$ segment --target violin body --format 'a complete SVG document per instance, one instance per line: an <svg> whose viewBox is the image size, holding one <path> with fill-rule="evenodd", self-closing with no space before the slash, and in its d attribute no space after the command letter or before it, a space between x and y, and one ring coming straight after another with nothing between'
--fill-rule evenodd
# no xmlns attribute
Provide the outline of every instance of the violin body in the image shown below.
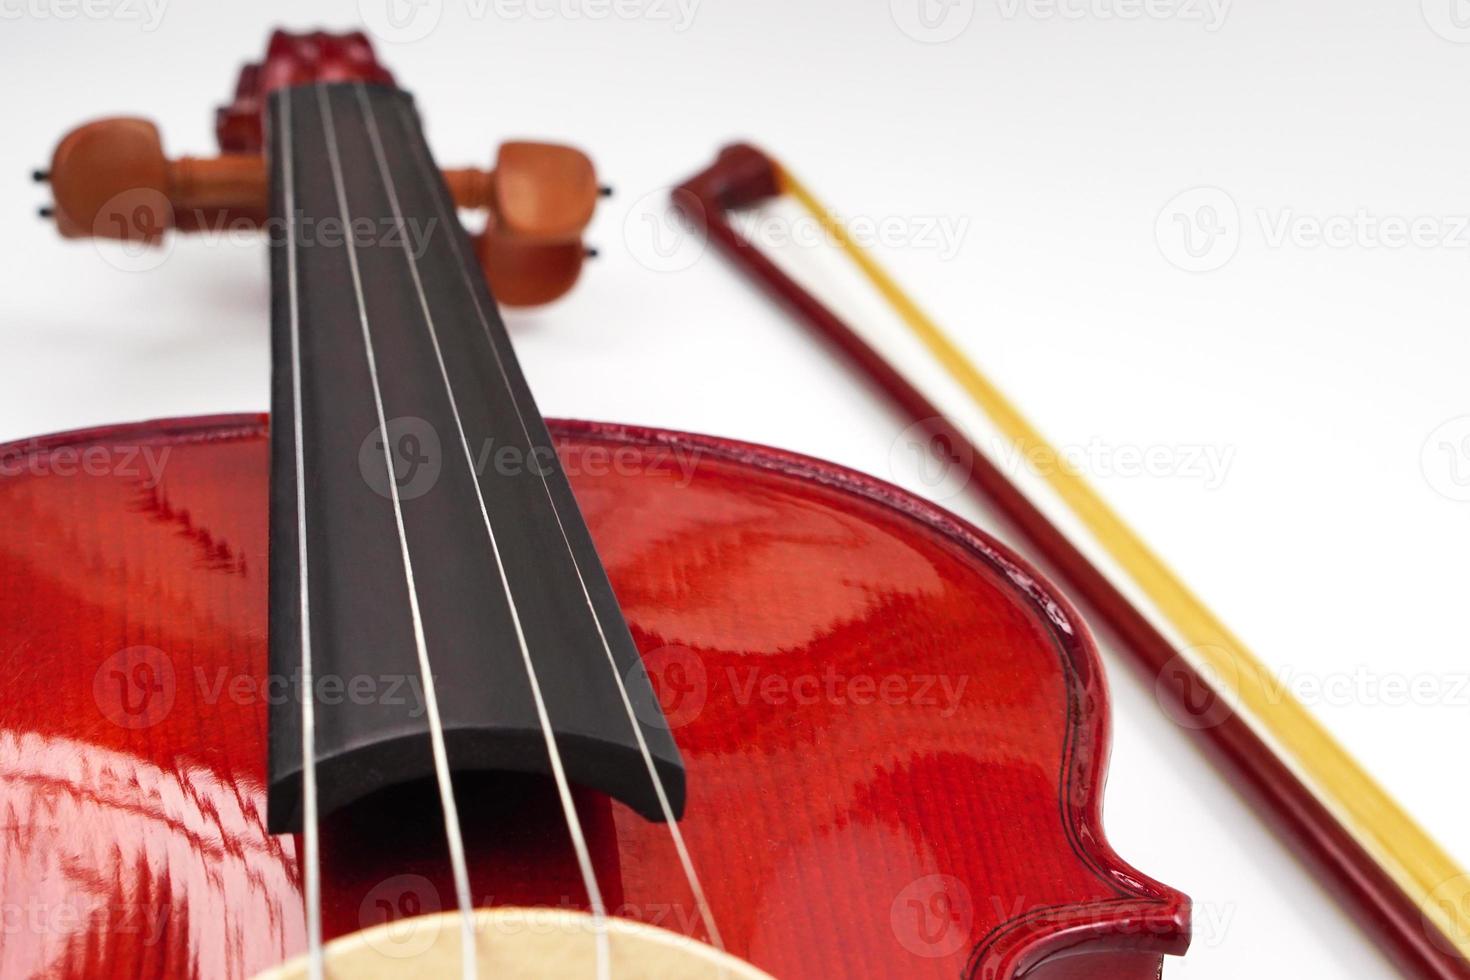
<svg viewBox="0 0 1470 980"><path fill-rule="evenodd" d="M886 484L799 456L727 441L606 425L557 421L550 431L688 771L689 795L681 827L727 951L778 978L1151 978L1188 944L1188 898L1126 866L1105 842L1100 818L1109 729L1105 682L1094 646L1072 606L1019 558L963 521ZM292 695L271 681L267 655L269 422L256 414L144 424L66 434L0 447L0 666L9 680L0 709L0 907L5 910L0 977L249 977L306 948L299 837L266 832L267 724L271 700ZM454 908L442 825L430 793L384 792L328 817L321 831L324 932L329 940L390 920ZM527 774L459 773L455 779L476 904L585 908L585 897L550 780ZM609 913L709 941L664 826L593 790L573 790ZM319 697L416 698L412 677L355 677Z"/></svg>

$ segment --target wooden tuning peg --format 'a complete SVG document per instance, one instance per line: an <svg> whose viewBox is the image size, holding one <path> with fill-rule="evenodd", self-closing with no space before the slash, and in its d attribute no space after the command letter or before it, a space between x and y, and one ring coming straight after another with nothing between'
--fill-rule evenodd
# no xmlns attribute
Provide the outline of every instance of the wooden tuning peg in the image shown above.
<svg viewBox="0 0 1470 980"><path fill-rule="evenodd" d="M49 171L37 171L37 178L50 181L56 203L42 214L53 218L60 233L67 238L96 237L156 244L166 233L263 227L268 219L269 180L265 159L256 153L227 153L213 157L167 157L156 125L142 118L111 118L88 123L67 134L56 147ZM560 297L575 283L586 255L582 237L602 193L591 160L575 147L519 141L501 145L494 169L448 168L442 174L459 209L486 211L486 228L475 240L476 251L496 297L509 305L536 305Z"/></svg>

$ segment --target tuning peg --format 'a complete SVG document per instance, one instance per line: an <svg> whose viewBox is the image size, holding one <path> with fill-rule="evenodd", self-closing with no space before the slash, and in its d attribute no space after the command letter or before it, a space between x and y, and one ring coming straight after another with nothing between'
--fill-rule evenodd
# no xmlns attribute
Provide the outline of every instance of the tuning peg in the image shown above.
<svg viewBox="0 0 1470 980"><path fill-rule="evenodd" d="M477 240L478 254L493 294L503 304L520 307L541 305L562 296L574 285L580 274L586 253L579 239L564 242L542 243L527 241L491 228L480 235Z"/></svg>
<svg viewBox="0 0 1470 980"><path fill-rule="evenodd" d="M486 230L476 239L477 254L495 297L509 306L536 306L560 297L576 283L585 259L596 257L598 250L584 246L582 236L605 189L598 183L591 159L575 148L549 143L507 142L498 151L495 168L490 171L445 170L444 176L459 206L484 208L488 213Z"/></svg>
<svg viewBox="0 0 1470 980"><path fill-rule="evenodd" d="M248 153L226 153L216 157L169 159L156 126L143 118L112 118L86 124L72 131L58 144L49 170L32 175L51 184L56 205L41 210L65 237L103 237L156 244L167 231L263 225L268 217L269 178L264 157ZM466 168L443 170L443 176L458 208L487 211L487 229L477 244L478 255L498 298L512 305L536 305L558 297L574 284L584 260L598 253L583 246L582 237L599 199L611 191L598 183L592 161L578 149L562 145L519 141L501 145L494 169Z"/></svg>
<svg viewBox="0 0 1470 980"><path fill-rule="evenodd" d="M599 194L599 187L591 160L583 152L568 146L520 141L503 143L498 152L494 174L494 213L502 230L511 235L534 241L560 242L573 237L579 239L592 217Z"/></svg>
<svg viewBox="0 0 1470 980"><path fill-rule="evenodd" d="M156 126L144 119L120 118L89 123L72 131L57 145L48 175L56 204L51 212L62 235L69 237L95 236L154 242L172 223L167 207L158 206L168 198L169 167Z"/></svg>
<svg viewBox="0 0 1470 980"><path fill-rule="evenodd" d="M39 168L32 171L32 181L38 183L46 183L49 179L49 172Z"/></svg>

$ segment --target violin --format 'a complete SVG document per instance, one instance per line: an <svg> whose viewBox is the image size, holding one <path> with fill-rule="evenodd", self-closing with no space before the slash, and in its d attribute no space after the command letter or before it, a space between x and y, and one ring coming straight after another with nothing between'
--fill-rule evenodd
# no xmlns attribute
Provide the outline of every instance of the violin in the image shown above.
<svg viewBox="0 0 1470 980"><path fill-rule="evenodd" d="M8 910L0 976L247 977L986 978L1147 980L1189 945L1189 898L1128 865L1107 843L1101 815L1109 736L1107 685L1091 635L1070 601L1024 560L970 523L886 483L818 460L716 437L541 417L497 307L548 302L574 285L587 253L581 236L603 192L589 158L574 148L525 142L502 146L493 169L443 169L432 157L418 109L358 35L277 33L218 118L219 157L168 160L155 127L141 119L92 122L62 139L47 173L59 232L148 248L168 235L228 226L259 229L270 240L272 412L125 424L40 437L0 448L0 655L9 684L0 712L0 797L5 811L0 902ZM486 229L472 237L458 215L483 211Z"/></svg>

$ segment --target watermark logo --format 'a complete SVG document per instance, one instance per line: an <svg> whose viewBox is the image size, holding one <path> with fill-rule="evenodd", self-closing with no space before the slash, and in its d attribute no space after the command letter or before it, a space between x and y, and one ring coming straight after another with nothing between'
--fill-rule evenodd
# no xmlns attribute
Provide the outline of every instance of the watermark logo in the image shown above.
<svg viewBox="0 0 1470 980"><path fill-rule="evenodd" d="M176 695L176 682L173 662L165 652L152 646L135 646L118 651L105 659L94 674L92 686L94 701L104 717L118 726L132 730L147 729L164 720L172 709Z"/></svg>
<svg viewBox="0 0 1470 980"><path fill-rule="evenodd" d="M159 27L167 10L168 0L0 0L0 20L52 20L66 22L79 20L136 22L143 32L153 32Z"/></svg>
<svg viewBox="0 0 1470 980"><path fill-rule="evenodd" d="M969 482L974 466L974 452L968 440L955 438L951 430L939 419L925 419L906 427L890 445L888 462L890 474L897 478L902 475L914 475L930 499L941 501L959 494Z"/></svg>
<svg viewBox="0 0 1470 980"><path fill-rule="evenodd" d="M959 952L969 943L975 910L969 889L962 880L950 875L932 874L913 881L898 893L890 906L890 926L900 945L914 955L926 958L943 958Z"/></svg>
<svg viewBox="0 0 1470 980"><path fill-rule="evenodd" d="M1030 19L1048 21L1165 21L1200 24L1206 32L1214 33L1223 26L1230 10L1232 0L997 0L1002 19L1013 20L1023 15Z"/></svg>
<svg viewBox="0 0 1470 980"><path fill-rule="evenodd" d="M89 935L107 935L127 938L145 948L152 948L163 942L168 933L172 910L170 905L136 902L112 902L97 904L96 896L83 892L54 901L46 901L35 895L27 896L24 900L0 902L0 937L17 937L25 935L73 937L80 940Z"/></svg>
<svg viewBox="0 0 1470 980"><path fill-rule="evenodd" d="M274 215L264 220L223 212L212 214L202 209L175 210L166 196L150 188L133 188L116 194L101 206L93 219L90 239L102 260L124 272L148 272L164 264L174 252L177 228L188 228L191 241L210 247L224 246L254 248L263 236L273 247L345 249L349 244L359 250L374 246L403 249L417 259L423 256L439 228L439 219L355 217L349 221L336 216L317 217L298 211L288 217Z"/></svg>
<svg viewBox="0 0 1470 980"><path fill-rule="evenodd" d="M671 200L671 189L666 187L646 193L633 201L623 219L623 239L628 250L639 264L654 272L667 273L684 271L695 265L703 255L707 246L706 238Z"/></svg>
<svg viewBox="0 0 1470 980"><path fill-rule="evenodd" d="M1252 229L1265 249L1400 251L1404 249L1470 249L1470 214L1408 214L1377 213L1365 207L1325 214L1303 213L1292 207L1256 208L1244 216L1230 195L1218 187L1197 187L1178 194L1159 212L1155 227L1156 242L1163 256L1174 266L1189 272L1209 272L1221 268L1233 258L1245 233Z"/></svg>
<svg viewBox="0 0 1470 980"><path fill-rule="evenodd" d="M847 238L863 249L920 250L935 253L942 262L958 257L972 224L968 216L947 214L832 215L830 221L808 214L795 215L771 209L745 209L732 213L727 219L742 239L762 249L777 250L786 248L839 249ZM624 215L623 241L638 263L655 272L677 272L690 268L703 257L708 243L700 227L704 216L697 212L693 221L683 208L674 204L666 187L638 197ZM697 200L688 197L684 202L692 209L703 208Z"/></svg>
<svg viewBox="0 0 1470 980"><path fill-rule="evenodd" d="M332 707L344 704L404 707L408 718L423 718L427 710L422 677L417 674L313 674L309 692L300 671L290 675L270 674L263 677L222 666L210 670L203 666L195 666L193 672L197 700L205 705L229 704L247 706L262 703L274 706L289 704L301 705L308 697L316 704Z"/></svg>
<svg viewBox="0 0 1470 980"><path fill-rule="evenodd" d="M386 437L376 428L360 443L358 458L360 475L374 492L389 498L395 486L400 500L412 500L429 493L437 483L444 466L469 465L477 479L546 481L560 473L570 478L654 476L669 480L681 490L694 481L704 450L697 446L571 445L560 456L554 446L521 441L501 442L491 435L470 448L468 458L464 454L465 445L456 437L447 462L437 426L418 416L401 416L388 420Z"/></svg>
<svg viewBox="0 0 1470 980"><path fill-rule="evenodd" d="M701 447L676 445L646 446L572 445L564 447L562 456L551 456L544 458L551 463L560 458L563 472L569 477L601 478L605 477L652 476L669 481L678 489L687 488L696 478L704 451ZM497 472L504 472L497 463Z"/></svg>
<svg viewBox="0 0 1470 980"><path fill-rule="evenodd" d="M630 683L638 665L629 669L625 682L636 716L647 725L677 730L698 718L707 703L709 691L708 677L702 656L685 646L674 644L659 647L644 654L641 662L650 682L647 687Z"/></svg>
<svg viewBox="0 0 1470 980"><path fill-rule="evenodd" d="M890 708L915 708L936 712L941 719L950 719L960 710L970 677L966 675L894 672L882 674L863 672L848 674L829 663L822 671L790 674L766 670L761 665L725 668L725 678L735 703L743 707L755 704L776 708L824 706L864 709L875 706Z"/></svg>
<svg viewBox="0 0 1470 980"><path fill-rule="evenodd" d="M676 34L692 28L701 0L464 0L455 10L474 22L490 19L503 23L524 21L537 22L562 21L635 21L668 24ZM359 10L364 24L374 37L390 43L402 44L423 40L439 26L444 14L444 0L359 0Z"/></svg>
<svg viewBox="0 0 1470 980"><path fill-rule="evenodd" d="M435 427L425 419L413 416L401 416L388 420L385 434L382 427L376 428L365 437L361 443L358 458L360 472L364 480L373 491L386 498L392 498L395 486L399 500L413 500L429 492L436 484L442 469L443 457L439 436Z"/></svg>
<svg viewBox="0 0 1470 980"><path fill-rule="evenodd" d="M1019 445L1005 440L987 449L1007 473L1018 476L1028 472L1050 479L1059 474L1107 479L1176 479L1194 481L1208 491L1219 489L1226 481L1235 456L1235 446L1202 443L1152 444L1111 444L1094 437L1084 444L1066 444L1055 447L1039 444Z"/></svg>
<svg viewBox="0 0 1470 980"><path fill-rule="evenodd" d="M890 13L895 23L904 34L921 43L936 44L951 41L958 37L966 30L973 19L976 7L975 0L890 0Z"/></svg>
<svg viewBox="0 0 1470 980"><path fill-rule="evenodd" d="M1379 670L1364 663L1332 670L1300 669L1287 665L1267 669L1232 654L1226 647L1194 646L1175 656L1156 676L1155 696L1165 713L1183 728L1206 729L1226 722L1234 712L1231 696L1241 689L1241 680L1250 680L1253 695L1269 706L1294 702L1308 706L1434 709L1445 708L1461 711L1470 706L1470 673L1454 671L1399 672Z"/></svg>
<svg viewBox="0 0 1470 980"><path fill-rule="evenodd" d="M863 249L918 250L934 253L942 261L950 261L959 255L970 228L970 218L962 215L906 215L902 214L833 216L830 224L809 214L794 216L756 210L738 211L730 216L731 223L747 241L763 248L776 249L788 247L838 249L844 244L836 229Z"/></svg>
<svg viewBox="0 0 1470 980"><path fill-rule="evenodd" d="M1280 668L1265 678L1265 695L1269 703L1278 704L1292 698L1306 705L1349 706L1426 709L1443 707L1461 710L1470 706L1470 673L1438 671L1411 673L1393 671L1383 672L1361 663L1350 668L1326 672L1302 671L1287 667Z"/></svg>
<svg viewBox="0 0 1470 980"><path fill-rule="evenodd" d="M676 33L683 33L692 26L701 0L468 0L466 5L472 19L481 19L489 14L502 21L526 20L541 21L559 20L566 21L582 20L595 21L621 20L669 24Z"/></svg>
<svg viewBox="0 0 1470 980"><path fill-rule="evenodd" d="M1454 43L1470 43L1470 0L1421 0L1421 11L1427 25L1439 36Z"/></svg>
<svg viewBox="0 0 1470 980"><path fill-rule="evenodd" d="M443 12L443 0L359 0L358 7L363 23L374 38L385 42L401 44L422 40L435 30L441 20Z"/></svg>
<svg viewBox="0 0 1470 980"><path fill-rule="evenodd" d="M1434 429L1426 440L1421 450L1420 463L1423 476L1431 488L1448 499L1461 502L1470 501L1470 415L1463 415L1446 421Z"/></svg>
<svg viewBox="0 0 1470 980"><path fill-rule="evenodd" d="M69 478L81 475L89 477L115 477L137 480L143 489L152 490L161 485L172 447L145 445L97 445L87 446L60 446L51 450L0 458L0 476L9 477L23 475Z"/></svg>
<svg viewBox="0 0 1470 980"><path fill-rule="evenodd" d="M1457 955L1470 940L1470 875L1462 874L1445 881L1430 891L1421 908L1422 927L1432 942L1447 953ZM1430 912L1438 912L1447 922L1446 927L1442 929Z"/></svg>
<svg viewBox="0 0 1470 980"><path fill-rule="evenodd" d="M1213 728L1227 721L1235 712L1225 692L1236 690L1238 671L1234 659L1224 647L1194 647L1178 653L1158 672L1155 684L1155 698L1166 715L1183 729L1202 730Z"/></svg>
<svg viewBox="0 0 1470 980"><path fill-rule="evenodd" d="M435 944L439 925L422 921L418 917L433 915L442 911L441 899L434 883L422 875L402 874L388 878L374 886L364 897L359 908L359 925L364 930L387 923L388 929L374 930L367 935L369 943L375 951L392 958L411 958L421 955Z"/></svg>
<svg viewBox="0 0 1470 980"><path fill-rule="evenodd" d="M1155 224L1155 239L1161 254L1174 266L1188 272L1207 272L1221 268L1234 256L1239 246L1241 235L1240 213L1234 199L1219 187L1201 186L1184 191L1172 198L1158 214Z"/></svg>
<svg viewBox="0 0 1470 980"><path fill-rule="evenodd" d="M1446 248L1463 249L1470 245L1470 215L1379 215L1360 207L1349 213L1323 215L1301 214L1289 207L1273 211L1259 209L1256 216L1267 248L1278 249L1290 246L1302 249L1324 248L1335 249L1399 250L1408 247L1420 249Z"/></svg>
<svg viewBox="0 0 1470 980"><path fill-rule="evenodd" d="M92 243L98 254L107 264L125 272L145 272L158 268L167 261L174 248L174 236L169 233L174 224L173 210L168 198L158 191L145 188L134 188L116 194L103 204L93 220Z"/></svg>
<svg viewBox="0 0 1470 980"><path fill-rule="evenodd" d="M977 465L977 453L994 461L995 466L1011 476L1022 477L1031 474L1050 480L1060 475L1106 479L1173 479L1193 481L1209 492L1223 487L1237 454L1234 446L1203 443L1111 444L1095 437L1084 443L1055 446L1039 443L1020 444L996 434L987 434L984 439L967 435L942 419L931 418L907 427L890 445L888 462L890 478L905 485L915 483L930 499L943 500L958 494L967 485Z"/></svg>

